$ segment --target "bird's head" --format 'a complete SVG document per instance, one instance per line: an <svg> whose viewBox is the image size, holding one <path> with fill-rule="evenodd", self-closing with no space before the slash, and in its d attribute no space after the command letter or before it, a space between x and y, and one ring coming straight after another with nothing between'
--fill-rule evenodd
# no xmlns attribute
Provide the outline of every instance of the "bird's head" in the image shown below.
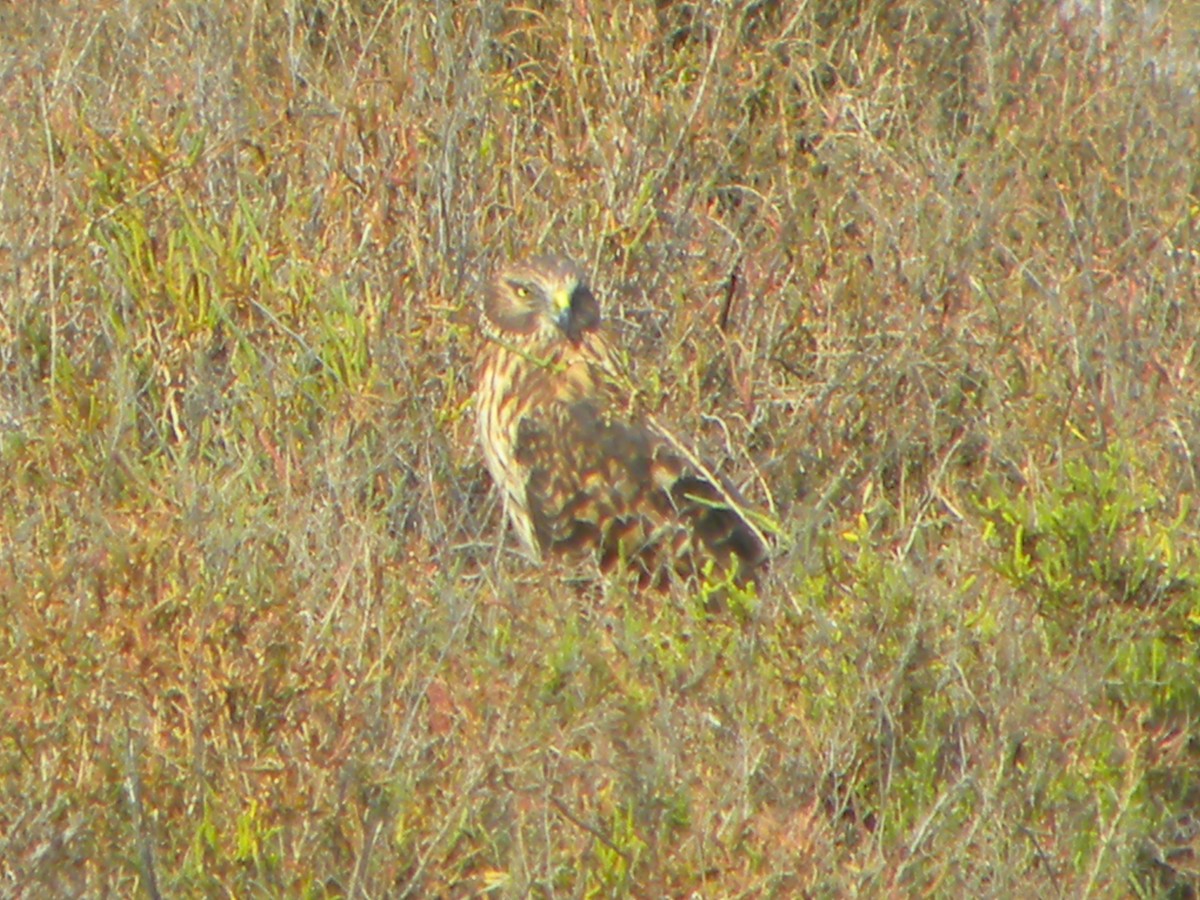
<svg viewBox="0 0 1200 900"><path fill-rule="evenodd" d="M599 305L587 284L581 269L569 259L557 256L539 256L524 261L507 264L498 271L484 298L484 313L488 322L502 337L521 335L549 340L565 338L577 343L584 333L596 329L600 321Z"/></svg>

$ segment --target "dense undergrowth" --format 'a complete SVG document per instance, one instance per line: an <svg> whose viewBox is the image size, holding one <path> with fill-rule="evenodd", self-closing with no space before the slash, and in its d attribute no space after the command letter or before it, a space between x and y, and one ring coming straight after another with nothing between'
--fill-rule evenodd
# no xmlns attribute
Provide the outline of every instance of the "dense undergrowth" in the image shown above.
<svg viewBox="0 0 1200 900"><path fill-rule="evenodd" d="M0 9L0 485L0 884L4 896L1195 896L1200 870L1200 679L1196 485L1200 447L1200 120L1195 89L1199 18L1185 3L1149 15L1134 4L904 2L517 4L310 2L155 4L9 4ZM766 581L716 616L688 588L642 597L516 555L474 445L470 401L478 287L499 258L543 248L583 261L640 378L670 420L782 525Z"/></svg>

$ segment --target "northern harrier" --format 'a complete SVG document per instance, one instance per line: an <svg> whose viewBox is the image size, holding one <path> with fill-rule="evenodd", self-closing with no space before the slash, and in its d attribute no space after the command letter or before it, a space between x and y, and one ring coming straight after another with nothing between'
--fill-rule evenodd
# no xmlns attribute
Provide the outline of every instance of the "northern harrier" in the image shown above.
<svg viewBox="0 0 1200 900"><path fill-rule="evenodd" d="M476 400L480 443L487 466L502 492L508 516L530 556L594 554L602 570L619 563L634 569L642 583L662 583L670 571L686 577L702 573L711 559L723 574L745 582L767 555L767 542L746 511L740 496L640 407L637 390L625 375L603 327L598 302L574 262L547 255L500 268L483 300L483 323L486 340L481 356Z"/></svg>

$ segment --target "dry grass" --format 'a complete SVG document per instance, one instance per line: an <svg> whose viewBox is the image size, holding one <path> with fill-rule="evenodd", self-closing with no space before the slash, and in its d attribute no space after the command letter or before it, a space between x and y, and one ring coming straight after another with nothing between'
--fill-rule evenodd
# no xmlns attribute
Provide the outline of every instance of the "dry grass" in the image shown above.
<svg viewBox="0 0 1200 900"><path fill-rule="evenodd" d="M1198 15L1180 2L1154 18L1117 3L1105 22L1051 3L643 3L491 6L306 0L277 4L131 2L0 6L0 494L0 892L7 896L1100 896L1195 897L1200 860L1197 454L1200 450L1200 118L1195 90ZM500 511L472 444L473 295L496 259L544 246L584 260L644 380L668 416L777 516L784 530L769 579L738 615L708 616L683 592L650 599L579 588L498 548Z"/></svg>

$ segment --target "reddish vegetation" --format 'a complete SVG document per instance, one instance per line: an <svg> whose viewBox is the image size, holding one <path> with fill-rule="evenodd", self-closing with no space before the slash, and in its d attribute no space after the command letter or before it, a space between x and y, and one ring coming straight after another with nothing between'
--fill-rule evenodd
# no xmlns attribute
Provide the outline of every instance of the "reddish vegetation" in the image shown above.
<svg viewBox="0 0 1200 900"><path fill-rule="evenodd" d="M1160 19L1116 3L853 3L381 4L308 0L279 4L129 2L0 6L0 680L0 894L16 896L890 896L1193 896L1198 876L1197 510L1200 161L1195 4L1168 4ZM581 260L648 397L782 532L766 579L715 615L682 590L647 596L516 555L474 442L470 399L479 291L495 261L536 251Z"/></svg>

